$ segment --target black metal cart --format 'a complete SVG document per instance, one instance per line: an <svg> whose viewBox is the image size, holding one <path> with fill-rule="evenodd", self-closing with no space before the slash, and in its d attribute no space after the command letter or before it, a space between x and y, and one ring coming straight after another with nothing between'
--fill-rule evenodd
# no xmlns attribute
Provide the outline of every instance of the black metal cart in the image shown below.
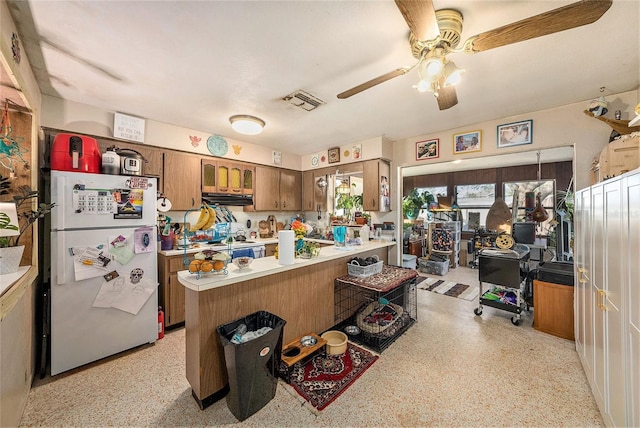
<svg viewBox="0 0 640 428"><path fill-rule="evenodd" d="M478 316L482 315L484 305L507 311L515 314L510 320L515 325L519 325L521 321L521 313L523 309L528 310L528 304L525 298L523 289L526 281L528 270L527 262L529 258L530 251L529 247L523 244L516 244L513 249L505 249L489 248L480 250L478 258L479 266L479 305L473 312ZM491 290L483 291L483 282L491 283L499 288L511 291L516 295L516 304L488 297Z"/></svg>

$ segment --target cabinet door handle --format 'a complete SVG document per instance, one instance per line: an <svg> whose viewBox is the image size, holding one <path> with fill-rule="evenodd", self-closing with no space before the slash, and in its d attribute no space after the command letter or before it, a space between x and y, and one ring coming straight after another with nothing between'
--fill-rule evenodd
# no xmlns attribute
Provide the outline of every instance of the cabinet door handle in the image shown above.
<svg viewBox="0 0 640 428"><path fill-rule="evenodd" d="M195 206L195 200L192 196L192 207Z"/></svg>
<svg viewBox="0 0 640 428"><path fill-rule="evenodd" d="M286 201L283 201L282 206L284 208L286 208Z"/></svg>
<svg viewBox="0 0 640 428"><path fill-rule="evenodd" d="M375 207L376 205L376 199L374 198L372 198L372 206Z"/></svg>
<svg viewBox="0 0 640 428"><path fill-rule="evenodd" d="M602 300L602 302L598 302L598 306L602 311L606 311L607 310L606 303L606 294L604 290L599 290L597 291Z"/></svg>
<svg viewBox="0 0 640 428"><path fill-rule="evenodd" d="M278 201L276 201L274 202L275 208L278 208Z"/></svg>
<svg viewBox="0 0 640 428"><path fill-rule="evenodd" d="M578 267L578 270L577 268L579 275L578 282L581 283L587 283L588 280L589 282L589 278L587 274L587 270L583 268Z"/></svg>

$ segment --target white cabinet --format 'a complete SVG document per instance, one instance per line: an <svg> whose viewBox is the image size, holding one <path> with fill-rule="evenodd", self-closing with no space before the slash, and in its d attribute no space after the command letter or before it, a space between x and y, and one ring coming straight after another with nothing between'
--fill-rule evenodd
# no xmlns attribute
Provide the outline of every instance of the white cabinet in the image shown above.
<svg viewBox="0 0 640 428"><path fill-rule="evenodd" d="M626 332L626 353L628 357L626 363L626 373L627 386L626 390L627 404L627 426L634 427L640 426L640 238L640 173L636 173L626 178L626 185L623 185L623 229L626 240L626 250L623 254L627 268L623 271L625 275L623 281L626 286L626 294L623 298L624 302L623 310L626 314L624 318Z"/></svg>
<svg viewBox="0 0 640 428"><path fill-rule="evenodd" d="M640 212L640 171L638 170L577 192L575 216L576 224L576 260L577 278L575 299L576 313L576 348L584 368L595 398L607 425L618 426L638 426L639 399L640 341L640 319L638 304L640 297L638 278L640 274Z"/></svg>

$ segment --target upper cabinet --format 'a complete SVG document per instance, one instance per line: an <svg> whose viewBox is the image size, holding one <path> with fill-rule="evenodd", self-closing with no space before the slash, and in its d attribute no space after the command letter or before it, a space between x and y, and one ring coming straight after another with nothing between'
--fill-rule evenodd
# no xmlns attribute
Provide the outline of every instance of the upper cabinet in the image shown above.
<svg viewBox="0 0 640 428"><path fill-rule="evenodd" d="M255 179L256 177L254 200L254 207L256 211L276 211L280 210L280 199L279 195L280 177L279 170L269 167L255 166Z"/></svg>
<svg viewBox="0 0 640 428"><path fill-rule="evenodd" d="M391 210L390 205L390 166L386 161L378 160L368 160L363 163L363 207L365 211L372 211L387 212Z"/></svg>
<svg viewBox="0 0 640 428"><path fill-rule="evenodd" d="M228 161L223 159L202 158L202 193L254 194L254 168L252 165Z"/></svg>
<svg viewBox="0 0 640 428"><path fill-rule="evenodd" d="M326 174L322 174L315 171L305 171L303 175L302 209L305 211L321 211L323 212L327 210L327 199L326 186L322 187L317 184L319 180L324 179L326 184L327 177Z"/></svg>
<svg viewBox="0 0 640 428"><path fill-rule="evenodd" d="M301 189L302 185L302 176L301 172L260 166L255 166L255 180L254 207L256 211L294 211L302 209Z"/></svg>
<svg viewBox="0 0 640 428"><path fill-rule="evenodd" d="M284 211L297 211L302 209L302 200L301 196L302 184L302 174L300 171L284 170L280 170L280 184L279 188L280 192L281 210Z"/></svg>
<svg viewBox="0 0 640 428"><path fill-rule="evenodd" d="M143 170L144 176L147 176L161 178L163 174L163 150L159 148L151 146L146 146L139 144L122 142L114 140L98 139L98 141L101 153L105 153L108 147L115 146L120 149L126 149L135 151L142 155L146 161L143 166Z"/></svg>
<svg viewBox="0 0 640 428"><path fill-rule="evenodd" d="M166 151L164 158L164 172L163 176L164 186L164 195L172 202L172 210L187 210L199 207L202 199L201 192L201 156L174 151Z"/></svg>
<svg viewBox="0 0 640 428"><path fill-rule="evenodd" d="M217 193L217 162L215 159L207 158L202 158L201 163L201 175L202 193Z"/></svg>

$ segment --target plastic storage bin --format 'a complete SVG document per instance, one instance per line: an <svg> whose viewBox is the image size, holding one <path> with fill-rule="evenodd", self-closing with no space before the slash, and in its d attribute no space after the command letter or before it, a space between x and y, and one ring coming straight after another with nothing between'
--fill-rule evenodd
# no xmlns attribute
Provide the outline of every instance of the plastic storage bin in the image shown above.
<svg viewBox="0 0 640 428"><path fill-rule="evenodd" d="M231 412L238 420L243 421L255 413L263 407L275 396L277 384L277 376L281 358L283 331L286 321L275 315L265 311L258 311L235 321L217 327L217 331L224 349L225 361L227 369L230 391L226 398L227 404ZM272 327L271 331L254 339L238 344L231 342L234 333L240 324L245 324L248 331L256 331L264 327Z"/></svg>
<svg viewBox="0 0 640 428"><path fill-rule="evenodd" d="M429 260L424 259L420 259L419 264L420 265L419 269L421 272L436 275L443 276L447 274L449 269L449 261L440 262Z"/></svg>
<svg viewBox="0 0 640 428"><path fill-rule="evenodd" d="M415 269L416 269L417 265L417 256L409 254L403 254L402 259L402 265L404 268Z"/></svg>

